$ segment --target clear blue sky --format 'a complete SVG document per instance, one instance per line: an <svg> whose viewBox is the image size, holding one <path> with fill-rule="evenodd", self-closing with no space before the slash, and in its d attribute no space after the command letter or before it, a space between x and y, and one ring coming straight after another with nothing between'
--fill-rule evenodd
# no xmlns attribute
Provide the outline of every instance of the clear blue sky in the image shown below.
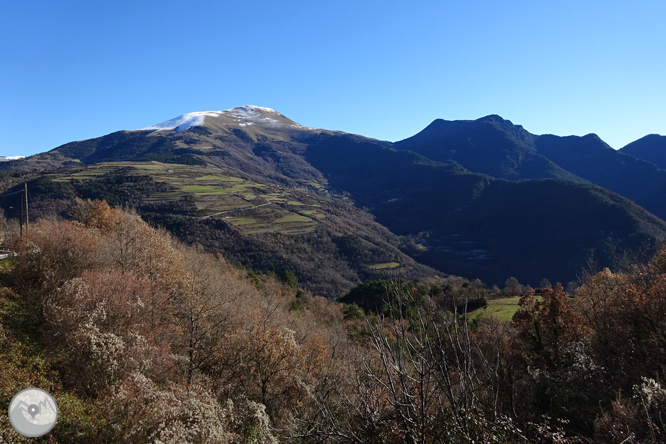
<svg viewBox="0 0 666 444"><path fill-rule="evenodd" d="M666 4L663 0L639 1L409 1L196 1L4 1L0 10L0 155L27 155L48 150L67 142L100 136L117 130L142 128L191 111L221 110L248 104L271 107L303 125L346 131L393 142L417 133L435 119L473 119L496 113L536 134L581 135L594 132L616 149L649 133L666 134Z"/></svg>

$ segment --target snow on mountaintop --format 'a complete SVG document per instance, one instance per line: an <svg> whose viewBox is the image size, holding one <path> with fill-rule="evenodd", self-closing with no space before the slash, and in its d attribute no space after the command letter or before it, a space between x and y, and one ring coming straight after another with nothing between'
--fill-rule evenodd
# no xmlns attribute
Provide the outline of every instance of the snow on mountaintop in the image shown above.
<svg viewBox="0 0 666 444"><path fill-rule="evenodd" d="M265 116L265 114L273 115L276 117L284 117L273 109L249 105L247 106L239 107L221 112L236 118L240 126L248 126L257 123L261 123L270 126L278 127L284 125L276 120Z"/></svg>
<svg viewBox="0 0 666 444"><path fill-rule="evenodd" d="M206 116L216 116L220 113L212 111L207 112L196 112L185 114L175 118L149 127L143 128L140 130L171 130L175 129L178 131L182 131L191 127L203 125L205 115Z"/></svg>
<svg viewBox="0 0 666 444"><path fill-rule="evenodd" d="M219 111L196 112L185 114L170 120L142 129L148 131L175 130L179 132L192 127L204 125L204 117L219 117L224 116L232 118L239 126L243 127L257 124L270 127L281 127L286 125L275 119L287 119L282 114L270 108L248 105L227 110ZM299 129L312 129L298 124L290 124L291 127Z"/></svg>
<svg viewBox="0 0 666 444"><path fill-rule="evenodd" d="M11 161L21 159L25 157L23 156L11 156L3 157L5 156L0 156L0 162Z"/></svg>

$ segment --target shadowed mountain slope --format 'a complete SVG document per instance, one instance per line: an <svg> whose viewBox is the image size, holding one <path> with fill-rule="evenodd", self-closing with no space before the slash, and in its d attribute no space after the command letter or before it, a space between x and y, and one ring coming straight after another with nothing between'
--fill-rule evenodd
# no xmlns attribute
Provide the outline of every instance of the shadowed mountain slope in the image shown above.
<svg viewBox="0 0 666 444"><path fill-rule="evenodd" d="M445 161L451 160L459 163L468 170L510 180L518 180L542 178L554 178L599 185L630 199L662 218L666 218L666 171L661 171L652 164L613 149L595 135L561 137L552 135L533 135L521 127L499 117L492 115L473 121L453 121L437 120L415 136L396 143L394 147L416 152L434 160Z"/></svg>
<svg viewBox="0 0 666 444"><path fill-rule="evenodd" d="M456 164L434 162L407 151L398 151L385 144L346 136L331 136L312 146L308 152L308 161L324 173L332 186L348 190L357 202L369 208L379 222L398 234L417 236L419 232L428 234L420 239L428 249L415 256L419 261L451 273L500 283L510 275L535 286L544 276L553 281L567 282L574 279L589 254L593 252L599 263L608 265L620 260L624 251L639 249L666 234L666 223L625 198L598 186L560 180L532 180L513 182L468 172Z"/></svg>
<svg viewBox="0 0 666 444"><path fill-rule="evenodd" d="M634 156L637 158L653 163L661 169L666 170L666 136L655 134L650 134L627 145L620 150L620 152Z"/></svg>
<svg viewBox="0 0 666 444"><path fill-rule="evenodd" d="M583 137L570 136L564 137L549 135L540 136L536 141L536 146L539 152L567 170L603 187L616 192L642 206L654 214L662 218L666 218L666 171L659 169L653 164L624 153L614 150L593 133Z"/></svg>
<svg viewBox="0 0 666 444"><path fill-rule="evenodd" d="M449 121L437 119L421 132L410 138L394 143L397 149L410 150L437 161L455 161L470 171L489 175L493 177L514 180L545 178L560 178L580 182L587 181L563 169L538 153L534 147L536 136L498 116L492 115L473 121Z"/></svg>

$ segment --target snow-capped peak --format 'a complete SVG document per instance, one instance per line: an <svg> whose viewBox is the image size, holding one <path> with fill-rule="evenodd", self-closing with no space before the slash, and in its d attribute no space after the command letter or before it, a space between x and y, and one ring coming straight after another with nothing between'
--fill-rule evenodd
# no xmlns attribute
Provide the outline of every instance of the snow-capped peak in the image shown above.
<svg viewBox="0 0 666 444"><path fill-rule="evenodd" d="M0 162L11 161L21 159L25 157L23 156L10 156L4 157L6 156L0 156Z"/></svg>
<svg viewBox="0 0 666 444"><path fill-rule="evenodd" d="M248 126L256 124L272 127L286 126L277 119L287 119L282 114L270 108L247 105L241 107L220 111L214 111L196 112L185 114L161 123L142 129L148 131L173 130L182 131L192 127L203 125L205 117L218 117L225 116L232 119L240 126ZM294 128L310 129L297 124L289 125Z"/></svg>

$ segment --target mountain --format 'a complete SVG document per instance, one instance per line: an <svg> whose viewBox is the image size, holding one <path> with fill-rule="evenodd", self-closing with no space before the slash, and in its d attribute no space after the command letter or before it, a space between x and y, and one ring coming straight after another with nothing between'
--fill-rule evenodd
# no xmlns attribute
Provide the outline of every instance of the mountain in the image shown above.
<svg viewBox="0 0 666 444"><path fill-rule="evenodd" d="M620 261L624 251L636 251L666 234L666 223L629 200L602 187L557 179L527 180L516 182L469 172L457 164L436 162L409 151L397 150L389 145L345 135L335 135L322 140L308 151L308 160L325 174L331 186L349 191L354 199L376 216L378 221L397 234L415 236L427 247L414 257L421 262L447 272L471 278L476 277L491 283L501 283L511 275L534 286L544 277L554 281L566 282L574 279L592 251L601 265Z"/></svg>
<svg viewBox="0 0 666 444"><path fill-rule="evenodd" d="M534 135L509 121L492 115L473 121L453 121L437 120L415 136L396 143L395 148L416 152L434 160L457 162L470 171L511 180L519 180L545 178L558 178L580 183L590 183L602 186L634 201L662 219L666 217L666 171L659 170L654 164L614 150L593 133L582 137L574 136Z"/></svg>
<svg viewBox="0 0 666 444"><path fill-rule="evenodd" d="M32 199L30 217L53 214L66 216L73 211L75 199L105 199L111 204L136 207L144 219L167 228L187 243L197 243L212 252L220 252L231 262L259 271L281 274L286 270L294 272L303 285L315 294L333 297L343 294L362 281L381 278L440 279L444 274L419 263L400 250L403 240L373 220L373 216L341 197L328 193L324 175L302 157L311 140L337 132L304 127L267 108L247 106L224 111L187 114L141 130L120 131L98 138L70 143L16 163L25 171L44 169L33 173L28 185ZM6 212L15 217L18 206Z"/></svg>
<svg viewBox="0 0 666 444"><path fill-rule="evenodd" d="M0 162L6 162L18 160L24 158L24 156L0 156Z"/></svg>
<svg viewBox="0 0 666 444"><path fill-rule="evenodd" d="M536 151L534 144L536 137L519 126L496 115L491 115L474 121L449 121L438 119L416 135L394 144L397 149L414 151L433 160L457 162L470 171L489 175L493 177L514 180L546 178L560 178L585 183L585 180L563 169Z"/></svg>
<svg viewBox="0 0 666 444"><path fill-rule="evenodd" d="M223 111L199 112L186 114L143 129L130 131L118 131L102 137L65 144L48 152L32 156L14 164L12 168L49 170L64 166L88 165L101 162L136 161L154 161L202 166L209 163L238 169L261 178L269 177L280 181L286 178L315 178L319 174L302 161L298 153L304 149L302 142L317 134L331 132L305 127L294 122L272 109L253 106L245 106Z"/></svg>
<svg viewBox="0 0 666 444"><path fill-rule="evenodd" d="M666 170L666 136L655 134L650 134L627 145L620 150L620 152L631 155L635 157L655 164L661 169Z"/></svg>
<svg viewBox="0 0 666 444"><path fill-rule="evenodd" d="M595 135L591 134L583 137L570 136L564 137L549 135L540 136L536 141L537 150L556 163L569 171L632 200L662 219L666 219L666 171L659 169L653 164L613 149Z"/></svg>
<svg viewBox="0 0 666 444"><path fill-rule="evenodd" d="M278 274L291 269L312 292L334 298L361 281L380 277L440 279L451 273L501 284L510 276L535 286L542 279L570 282L592 252L601 266L614 266L626 254L648 247L666 236L666 223L651 213L664 214L662 175L654 165L614 151L595 136L576 137L537 136L496 115L470 122L437 120L415 136L395 144L337 131L305 127L268 108L248 106L222 111L189 113L141 130L120 131L98 138L66 144L50 151L11 163L12 167L30 171L29 191L34 198L31 215L75 212L75 198L104 198L112 204L133 206L150 222L165 227L188 243L197 243L247 267ZM630 195L645 208L626 198Z"/></svg>

